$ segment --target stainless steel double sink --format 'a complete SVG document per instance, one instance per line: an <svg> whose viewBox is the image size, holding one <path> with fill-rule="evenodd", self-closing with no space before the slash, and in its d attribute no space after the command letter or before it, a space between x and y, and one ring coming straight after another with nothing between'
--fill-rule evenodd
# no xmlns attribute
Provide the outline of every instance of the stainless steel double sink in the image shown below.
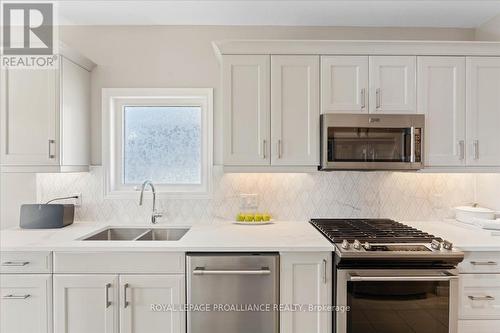
<svg viewBox="0 0 500 333"><path fill-rule="evenodd" d="M82 237L81 240L96 241L176 241L181 239L189 230L189 228L158 228L114 227L107 228Z"/></svg>

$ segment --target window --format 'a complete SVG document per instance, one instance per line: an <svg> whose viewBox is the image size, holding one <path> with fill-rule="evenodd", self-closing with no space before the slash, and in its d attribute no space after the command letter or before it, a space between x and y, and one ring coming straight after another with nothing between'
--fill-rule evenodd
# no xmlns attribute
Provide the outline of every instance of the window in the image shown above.
<svg viewBox="0 0 500 333"><path fill-rule="evenodd" d="M208 197L211 188L212 152L212 89L103 89L103 162L105 178L105 197L128 198L137 196L136 190L146 180L151 180L156 186L158 192L167 193L175 197L190 196Z"/></svg>

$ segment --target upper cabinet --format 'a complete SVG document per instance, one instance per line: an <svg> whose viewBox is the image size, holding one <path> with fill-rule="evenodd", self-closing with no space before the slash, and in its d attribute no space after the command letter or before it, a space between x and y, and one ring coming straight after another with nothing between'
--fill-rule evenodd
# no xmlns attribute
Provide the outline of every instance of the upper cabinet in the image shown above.
<svg viewBox="0 0 500 333"><path fill-rule="evenodd" d="M300 166L317 166L319 162L319 89L319 56L271 56L271 63L271 165Z"/></svg>
<svg viewBox="0 0 500 333"><path fill-rule="evenodd" d="M322 113L368 113L368 90L369 86L368 79L368 56L321 56L321 107Z"/></svg>
<svg viewBox="0 0 500 333"><path fill-rule="evenodd" d="M321 113L367 113L382 114L386 113L401 114L412 114L417 113L416 102L416 57L412 56L321 56Z"/></svg>
<svg viewBox="0 0 500 333"><path fill-rule="evenodd" d="M270 165L270 56L264 55L257 56L249 55L230 56L223 57L222 70L223 110L224 114L223 125L224 165Z"/></svg>
<svg viewBox="0 0 500 333"><path fill-rule="evenodd" d="M418 57L418 107L420 112L425 114L425 166L464 166L466 157L465 118L465 106L466 78L465 73L466 61L465 57L430 57Z"/></svg>
<svg viewBox="0 0 500 333"><path fill-rule="evenodd" d="M476 166L500 166L500 139L499 135L500 121L500 57L467 57L467 92L466 96L467 104L466 130L467 144L467 165Z"/></svg>
<svg viewBox="0 0 500 333"><path fill-rule="evenodd" d="M319 56L291 56L229 55L222 58L224 130L223 129L224 166L318 166L319 159Z"/></svg>
<svg viewBox="0 0 500 333"><path fill-rule="evenodd" d="M370 113L398 113L396 114L416 113L416 56L372 56L369 60L370 93L369 102Z"/></svg>
<svg viewBox="0 0 500 333"><path fill-rule="evenodd" d="M87 59L80 64L64 55L58 55L58 69L1 69L1 99L0 112L1 130L0 159L3 172L58 172L87 171L89 166L90 144L89 124L90 120L90 70L93 65Z"/></svg>
<svg viewBox="0 0 500 333"><path fill-rule="evenodd" d="M500 43L466 42L388 41L255 41L224 41L214 43L216 53L222 62L224 167L226 171L246 172L265 171L292 172L314 171L319 164L320 145L319 114L336 113L363 114L424 114L426 123L423 131L425 168L444 171L500 171L499 125L500 119Z"/></svg>

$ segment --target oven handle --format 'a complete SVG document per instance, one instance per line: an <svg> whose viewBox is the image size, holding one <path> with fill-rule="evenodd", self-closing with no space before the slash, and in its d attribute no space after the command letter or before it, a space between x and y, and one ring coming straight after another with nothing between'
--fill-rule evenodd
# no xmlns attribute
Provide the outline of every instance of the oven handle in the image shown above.
<svg viewBox="0 0 500 333"><path fill-rule="evenodd" d="M362 276L355 274L350 274L348 280L353 282L370 281L448 281L458 279L458 275L455 275L448 272L442 272L446 275L434 275L412 276Z"/></svg>

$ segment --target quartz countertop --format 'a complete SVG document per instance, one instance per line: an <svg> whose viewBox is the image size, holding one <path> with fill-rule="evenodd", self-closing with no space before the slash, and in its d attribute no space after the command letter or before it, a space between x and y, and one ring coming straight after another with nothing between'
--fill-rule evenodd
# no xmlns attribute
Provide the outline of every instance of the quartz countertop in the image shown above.
<svg viewBox="0 0 500 333"><path fill-rule="evenodd" d="M77 222L62 229L8 229L0 231L0 249L4 251L146 251L176 251L183 252L194 251L207 252L256 251L265 252L269 251L280 252L334 251L334 246L306 221L277 221L271 224L263 225L239 225L228 221L219 220L192 225L187 233L178 241L84 241L79 238L111 226L116 227L124 225L110 225L101 223L83 222ZM166 228L189 227L180 225L163 224L159 225L128 225L124 227Z"/></svg>
<svg viewBox="0 0 500 333"><path fill-rule="evenodd" d="M460 249L463 251L500 251L500 236L493 236L491 230L485 230L475 226L462 223L452 220L444 220L446 221L404 222L403 223L447 240L452 242L455 247Z"/></svg>

